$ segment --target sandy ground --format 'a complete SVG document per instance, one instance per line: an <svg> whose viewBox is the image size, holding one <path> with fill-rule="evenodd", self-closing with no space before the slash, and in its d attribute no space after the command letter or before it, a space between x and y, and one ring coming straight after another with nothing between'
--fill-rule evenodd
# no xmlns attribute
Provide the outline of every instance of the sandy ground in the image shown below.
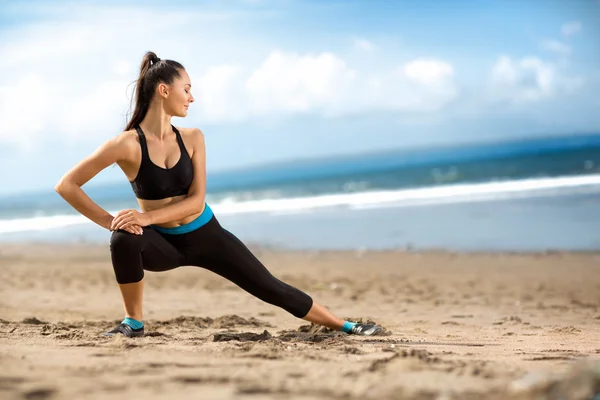
<svg viewBox="0 0 600 400"><path fill-rule="evenodd" d="M0 246L0 399L103 399L126 398L153 399L297 399L512 399L555 398L557 389L569 394L560 398L591 399L595 390L600 392L600 370L594 363L600 360L600 254L474 254L383 252L286 252L253 248L256 254L277 277L305 291L341 317L374 321L386 328L383 336L358 337L320 329L254 298L223 279L200 268L186 267L164 273L146 273L145 318L147 337L135 339L101 337L122 318L122 306L106 246L69 246L26 244Z"/></svg>

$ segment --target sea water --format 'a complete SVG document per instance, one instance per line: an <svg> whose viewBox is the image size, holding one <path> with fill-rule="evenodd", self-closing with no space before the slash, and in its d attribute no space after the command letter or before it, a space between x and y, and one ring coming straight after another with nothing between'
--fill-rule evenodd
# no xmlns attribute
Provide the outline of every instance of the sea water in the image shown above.
<svg viewBox="0 0 600 400"><path fill-rule="evenodd" d="M600 135L575 136L452 148L394 151L337 158L291 162L236 171L209 174L207 185L207 201L222 224L246 242L289 249L441 249L462 251L600 250ZM0 197L0 242L31 241L108 243L110 233L77 214L56 193L48 191L34 194ZM98 203L111 212L138 206L130 188L125 180L104 186L85 185L84 190Z"/></svg>

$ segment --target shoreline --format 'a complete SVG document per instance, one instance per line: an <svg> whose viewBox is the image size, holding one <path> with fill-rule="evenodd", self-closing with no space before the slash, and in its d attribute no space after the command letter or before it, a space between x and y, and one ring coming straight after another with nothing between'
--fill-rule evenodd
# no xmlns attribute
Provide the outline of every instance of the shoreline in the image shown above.
<svg viewBox="0 0 600 400"><path fill-rule="evenodd" d="M305 253L318 255L319 254L333 253L346 254L350 256L361 256L368 253L375 254L420 254L425 255L432 254L438 254L474 256L542 256L565 255L579 255L600 256L600 249L556 249L552 248L536 250L508 250L498 249L464 250L440 247L418 248L410 245L373 248L357 246L350 248L332 248L326 247L316 248L308 247L304 248L298 247L287 247L248 241L243 242L252 252L261 253L284 253L301 254ZM3 252L21 252L28 247L69 250L75 250L83 248L98 249L104 249L108 253L108 240L111 235L107 235L107 244L102 244L98 241L76 240L68 242L36 240L21 240L13 242L0 241L0 258Z"/></svg>
<svg viewBox="0 0 600 400"><path fill-rule="evenodd" d="M295 214L264 215L260 214L228 215L216 214L220 223L245 243L253 247L271 249L277 251L376 251L445 252L478 254L485 253L518 253L527 254L553 252L600 252L600 214L596 211L600 205L598 196L580 195L574 197L563 195L542 200L527 199L485 202L446 204L424 207L394 207L358 209L335 208ZM14 226L15 230L32 229L36 230L0 234L0 245L23 243L70 245L82 243L103 245L109 242L110 233L89 222L66 227L39 226L30 221L33 226Z"/></svg>

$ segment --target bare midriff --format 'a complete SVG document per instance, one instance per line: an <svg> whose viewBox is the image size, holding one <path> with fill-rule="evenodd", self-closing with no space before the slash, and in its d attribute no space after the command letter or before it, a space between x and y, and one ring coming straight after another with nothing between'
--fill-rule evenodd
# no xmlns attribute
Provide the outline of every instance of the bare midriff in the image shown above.
<svg viewBox="0 0 600 400"><path fill-rule="evenodd" d="M138 199L138 202L142 211L147 212L158 210L171 205L176 204L187 198L187 195L183 195L157 200L146 200ZM156 226L166 228L173 228L190 223L191 222L200 216L202 212L196 213L179 220L174 221L165 223L155 224Z"/></svg>

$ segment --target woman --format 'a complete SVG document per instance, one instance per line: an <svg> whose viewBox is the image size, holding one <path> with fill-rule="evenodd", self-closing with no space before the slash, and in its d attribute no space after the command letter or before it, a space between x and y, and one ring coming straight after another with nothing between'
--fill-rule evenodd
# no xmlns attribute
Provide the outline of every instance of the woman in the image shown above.
<svg viewBox="0 0 600 400"><path fill-rule="evenodd" d="M203 267L231 281L246 291L264 301L284 309L296 317L351 334L372 335L382 331L379 326L353 323L336 317L305 293L275 278L247 248L242 242L220 225L209 206L205 203L206 183L205 148L202 131L194 128L176 128L171 125L171 117L185 117L193 100L190 78L182 65L176 61L159 59L154 52L147 52L143 58L136 88L136 105L132 116L124 132L106 142L66 173L56 186L56 191L79 212L97 224L111 231L110 252L115 275L124 301L125 319L106 335L122 334L128 337L138 337L144 334L142 304L144 271L167 271L183 265ZM92 201L80 188L103 169L115 163L120 167L130 182L142 212L131 209L123 210L113 216Z"/></svg>

